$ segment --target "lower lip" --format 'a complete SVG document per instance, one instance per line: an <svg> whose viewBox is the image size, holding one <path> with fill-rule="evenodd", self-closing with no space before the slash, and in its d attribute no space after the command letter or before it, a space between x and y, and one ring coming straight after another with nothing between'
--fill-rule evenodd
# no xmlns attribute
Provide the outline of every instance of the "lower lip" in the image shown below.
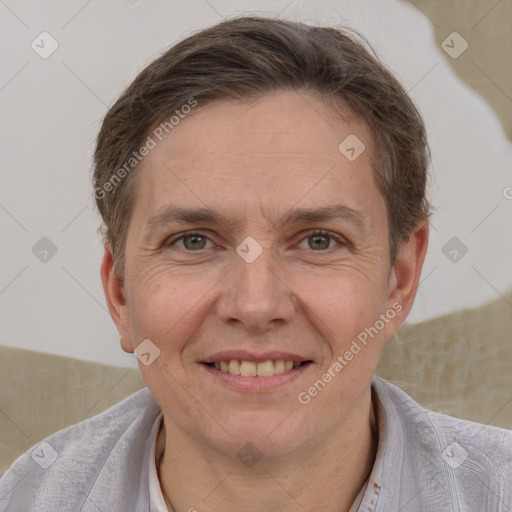
<svg viewBox="0 0 512 512"><path fill-rule="evenodd" d="M249 377L238 375L234 375L211 367L204 364L199 365L220 383L240 391L257 393L260 392L271 392L286 384L290 383L297 379L305 373L313 363L307 363L296 368L282 373L271 376L263 377L257 376L253 377Z"/></svg>

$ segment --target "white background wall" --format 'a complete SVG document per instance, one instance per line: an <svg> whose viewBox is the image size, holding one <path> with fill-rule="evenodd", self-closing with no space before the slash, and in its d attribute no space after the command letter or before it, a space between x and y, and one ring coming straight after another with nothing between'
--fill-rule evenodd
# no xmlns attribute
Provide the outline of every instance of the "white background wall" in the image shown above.
<svg viewBox="0 0 512 512"><path fill-rule="evenodd" d="M57 1L35 0L0 1L0 40L2 51L0 71L0 178L0 328L2 344L123 366L136 366L134 357L121 351L116 330L107 311L99 275L102 247L96 231L100 220L94 208L90 176L95 137L104 114L139 71L173 43L195 31L235 14L250 13L328 25L347 24L364 33L384 61L394 70L420 108L428 128L433 155L432 200L438 211L434 214L429 253L424 268L420 290L409 321L415 322L498 298L512 287L512 188L512 145L505 137L498 120L485 101L455 77L440 47L435 43L429 21L416 9L398 0L318 1L283 0L263 1L190 0L183 2L164 0L135 1L77 0ZM31 42L45 30L59 43L56 51L44 60L31 47ZM458 262L451 262L441 250L453 236L457 237L469 250ZM31 250L42 237L48 237L58 250L46 263L39 260Z"/></svg>

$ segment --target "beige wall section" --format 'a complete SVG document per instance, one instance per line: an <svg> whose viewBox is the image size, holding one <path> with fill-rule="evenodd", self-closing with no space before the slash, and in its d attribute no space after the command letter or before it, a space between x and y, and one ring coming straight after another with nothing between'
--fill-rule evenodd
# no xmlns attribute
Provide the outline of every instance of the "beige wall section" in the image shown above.
<svg viewBox="0 0 512 512"><path fill-rule="evenodd" d="M468 49L456 59L451 58L444 51L440 51L461 80L462 80L483 97L495 111L500 120L508 139L512 141L512 1L508 0L401 0L414 6L426 16L432 24L436 41L440 45L455 30L468 42Z"/></svg>
<svg viewBox="0 0 512 512"><path fill-rule="evenodd" d="M512 429L512 353L510 339L512 328L512 291L478 308L464 310L417 324L404 324L396 335L386 341L376 373L401 388L427 409L485 424Z"/></svg>

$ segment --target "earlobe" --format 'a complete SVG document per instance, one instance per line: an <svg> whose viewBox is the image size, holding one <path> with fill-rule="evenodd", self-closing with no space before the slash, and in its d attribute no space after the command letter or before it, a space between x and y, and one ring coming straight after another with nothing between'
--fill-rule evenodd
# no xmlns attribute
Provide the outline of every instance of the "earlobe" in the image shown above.
<svg viewBox="0 0 512 512"><path fill-rule="evenodd" d="M101 278L104 292L108 308L111 316L120 334L120 341L123 351L132 353L134 349L129 330L129 317L124 292L124 283L116 274L114 269L112 252L109 246L106 245L101 266Z"/></svg>
<svg viewBox="0 0 512 512"><path fill-rule="evenodd" d="M393 305L400 304L401 308L393 323L394 330L386 337L389 337L394 334L405 320L413 304L419 286L419 282L428 244L429 226L427 220L418 223L408 239L403 243L398 252L396 260L390 275L390 283L388 301L387 307L392 309Z"/></svg>

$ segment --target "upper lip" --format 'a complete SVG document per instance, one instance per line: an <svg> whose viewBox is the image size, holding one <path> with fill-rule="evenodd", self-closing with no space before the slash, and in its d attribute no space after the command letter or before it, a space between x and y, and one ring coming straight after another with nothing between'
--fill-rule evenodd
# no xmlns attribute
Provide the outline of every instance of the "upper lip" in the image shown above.
<svg viewBox="0 0 512 512"><path fill-rule="evenodd" d="M228 351L223 351L215 353L200 362L208 363L235 360L243 361L262 362L270 360L281 360L299 362L309 361L310 359L291 352L275 351L269 351L261 353L258 353L246 350L232 350Z"/></svg>

